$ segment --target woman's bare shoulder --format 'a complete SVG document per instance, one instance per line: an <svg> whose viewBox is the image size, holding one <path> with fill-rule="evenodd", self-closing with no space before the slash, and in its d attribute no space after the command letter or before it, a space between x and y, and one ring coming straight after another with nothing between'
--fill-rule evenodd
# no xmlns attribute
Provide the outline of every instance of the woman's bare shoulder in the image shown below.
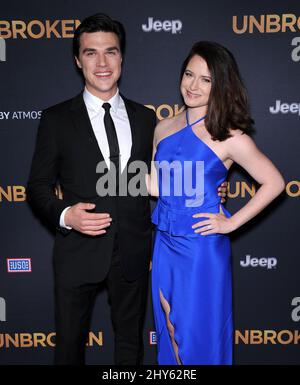
<svg viewBox="0 0 300 385"><path fill-rule="evenodd" d="M243 143L247 143L253 142L253 141L250 136L241 130L239 129L230 129L230 135L231 135L227 140L226 138L226 142L235 144L238 143L242 144Z"/></svg>
<svg viewBox="0 0 300 385"><path fill-rule="evenodd" d="M231 129L230 132L231 136L227 139L224 141L226 148L227 146L228 153L232 155L236 153L246 153L254 151L257 151L257 147L255 143L251 137L249 135L238 129Z"/></svg>
<svg viewBox="0 0 300 385"><path fill-rule="evenodd" d="M182 113L179 114L169 118L166 118L160 121L156 126L154 136L156 144L162 139L167 136L180 129L180 125L183 119Z"/></svg>

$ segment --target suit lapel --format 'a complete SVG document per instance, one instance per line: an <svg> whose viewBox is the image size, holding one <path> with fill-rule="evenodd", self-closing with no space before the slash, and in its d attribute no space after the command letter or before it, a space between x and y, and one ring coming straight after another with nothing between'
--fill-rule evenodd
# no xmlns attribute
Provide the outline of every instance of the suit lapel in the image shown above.
<svg viewBox="0 0 300 385"><path fill-rule="evenodd" d="M104 158L99 146L90 121L86 107L84 102L82 93L81 93L73 99L71 106L71 112L74 125L76 129L80 136L82 144L85 144L88 153L92 158L98 162L104 160ZM129 160L133 158L138 150L140 146L141 140L140 120L135 107L131 102L122 95L121 95L124 101L130 125L131 132L132 136L132 142L131 155Z"/></svg>
<svg viewBox="0 0 300 385"><path fill-rule="evenodd" d="M74 125L81 138L82 144L85 144L89 155L92 155L98 162L105 159L104 158L99 146L91 124L85 104L83 98L82 93L73 99L71 107L71 112Z"/></svg>
<svg viewBox="0 0 300 385"><path fill-rule="evenodd" d="M132 103L122 95L121 95L124 101L129 121L131 130L132 138L132 142L131 155L129 160L134 157L134 155L137 151L139 147L140 143L140 131L141 133L140 127L140 123L139 119L137 115L136 109Z"/></svg>

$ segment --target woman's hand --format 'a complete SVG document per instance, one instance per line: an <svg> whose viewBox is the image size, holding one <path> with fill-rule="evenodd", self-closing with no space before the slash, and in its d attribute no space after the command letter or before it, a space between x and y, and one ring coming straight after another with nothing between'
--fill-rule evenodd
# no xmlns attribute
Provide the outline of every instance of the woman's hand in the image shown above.
<svg viewBox="0 0 300 385"><path fill-rule="evenodd" d="M211 214L213 213L200 213L193 215L193 218L209 218L196 223L191 227L197 230L193 231L202 235L217 234L215 233L225 234L229 233L235 230L235 227L231 218L227 218L223 213Z"/></svg>
<svg viewBox="0 0 300 385"><path fill-rule="evenodd" d="M155 172L152 172L152 176L148 174L145 174L145 181L148 194L154 197L158 197L159 195L158 184L155 178L157 176L153 173Z"/></svg>
<svg viewBox="0 0 300 385"><path fill-rule="evenodd" d="M227 190L228 188L228 183L229 182L225 181L218 187L218 196L222 197L221 198L221 203L224 203L226 200L228 192Z"/></svg>

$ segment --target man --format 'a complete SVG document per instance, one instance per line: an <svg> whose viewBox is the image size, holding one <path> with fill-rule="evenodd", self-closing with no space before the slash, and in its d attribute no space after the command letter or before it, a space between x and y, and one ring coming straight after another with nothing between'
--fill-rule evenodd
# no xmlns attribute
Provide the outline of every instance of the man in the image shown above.
<svg viewBox="0 0 300 385"><path fill-rule="evenodd" d="M83 364L85 347L91 315L99 283L104 281L108 287L115 338L115 364L139 364L142 358L143 348L142 332L146 301L149 264L151 252L151 227L149 198L145 196L117 195L98 196L96 189L97 182L106 172L96 173L97 163L105 161L107 167L127 176L128 182L136 175L127 173L126 166L135 161L141 161L150 166L152 151L153 134L156 121L155 113L141 105L127 99L119 94L118 86L125 43L125 35L122 25L101 13L84 19L75 32L73 44L75 60L85 79L85 89L81 94L72 99L45 110L42 115L28 185L28 199L36 210L57 228L54 249L56 336L55 364ZM58 179L63 193L63 199L58 199L54 192Z"/></svg>
<svg viewBox="0 0 300 385"><path fill-rule="evenodd" d="M85 81L85 91L72 99L45 110L40 123L28 186L28 198L32 205L57 228L54 250L56 320L56 339L55 362L59 364L84 364L84 350L92 310L99 282L106 280L112 308L112 319L115 332L115 364L139 364L142 356L142 329L147 293L147 281L151 248L151 228L149 199L145 196L98 196L96 190L97 180L103 175L95 173L97 164L105 160L107 165L113 148L118 146L117 162L111 161L124 172L126 164L138 160L143 161L149 165L155 124L155 113L141 105L127 99L119 94L117 82L121 74L121 65L125 42L125 35L121 24L102 14L97 14L84 20L74 34L74 53L77 65L82 71ZM53 192L58 179L63 193L63 200L59 200ZM114 138L107 134L107 129L114 130ZM115 127L111 127L112 120ZM133 175L128 175L129 180Z"/></svg>

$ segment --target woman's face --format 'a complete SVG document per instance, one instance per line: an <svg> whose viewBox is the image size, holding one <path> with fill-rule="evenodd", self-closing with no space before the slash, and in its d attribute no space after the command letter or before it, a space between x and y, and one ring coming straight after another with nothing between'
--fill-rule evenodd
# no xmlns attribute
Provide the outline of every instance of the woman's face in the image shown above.
<svg viewBox="0 0 300 385"><path fill-rule="evenodd" d="M211 89L211 75L206 62L201 56L194 55L190 60L184 72L181 83L181 87L180 87L183 98L187 107L192 108L203 107L207 108L209 98Z"/></svg>

